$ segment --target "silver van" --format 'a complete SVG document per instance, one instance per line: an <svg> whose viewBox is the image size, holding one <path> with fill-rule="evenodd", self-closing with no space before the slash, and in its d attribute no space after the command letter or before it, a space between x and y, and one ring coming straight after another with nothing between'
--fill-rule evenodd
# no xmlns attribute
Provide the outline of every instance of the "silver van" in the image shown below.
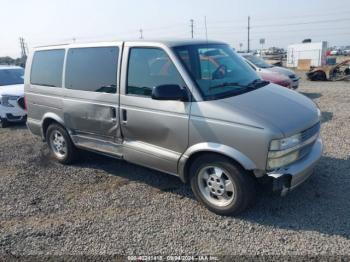
<svg viewBox="0 0 350 262"><path fill-rule="evenodd" d="M298 93L262 80L257 75L227 44L219 41L151 41L107 42L36 47L28 59L25 75L25 94L28 113L28 126L32 133L39 136L48 143L53 155L60 163L70 164L78 157L77 149L89 150L158 170L178 177L184 182L189 182L196 198L212 211L222 215L237 214L247 208L254 200L257 181L271 182L274 190L284 195L307 179L321 156L323 147L320 135L320 110L310 99Z"/></svg>

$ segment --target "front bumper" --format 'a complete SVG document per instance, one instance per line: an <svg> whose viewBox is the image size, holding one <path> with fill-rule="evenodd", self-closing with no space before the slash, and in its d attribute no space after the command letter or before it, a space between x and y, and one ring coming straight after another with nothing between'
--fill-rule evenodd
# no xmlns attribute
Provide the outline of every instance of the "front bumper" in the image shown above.
<svg viewBox="0 0 350 262"><path fill-rule="evenodd" d="M320 136L315 142L311 150L308 155L296 162L287 167L276 170L267 174L267 176L273 179L273 190L281 193L282 196L287 194L290 191L294 189L308 179L312 175L314 167L317 163L320 158L321 158L323 149L323 144Z"/></svg>
<svg viewBox="0 0 350 262"><path fill-rule="evenodd" d="M22 122L26 120L27 112L19 107L20 106L10 107L0 106L0 118L5 119L9 122Z"/></svg>
<svg viewBox="0 0 350 262"><path fill-rule="evenodd" d="M8 113L7 115L6 113L6 117L5 119L9 122L26 122L27 118L27 115L22 115L16 116Z"/></svg>

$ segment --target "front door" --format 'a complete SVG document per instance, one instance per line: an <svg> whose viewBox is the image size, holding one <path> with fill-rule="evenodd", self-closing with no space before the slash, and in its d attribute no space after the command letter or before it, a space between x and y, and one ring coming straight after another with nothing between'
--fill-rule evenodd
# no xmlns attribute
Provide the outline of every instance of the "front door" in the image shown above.
<svg viewBox="0 0 350 262"><path fill-rule="evenodd" d="M125 80L122 85L122 90L120 100L120 114L122 126L122 132L124 140L124 158L129 161L154 168L169 173L176 174L178 161L181 155L186 149L188 145L188 127L190 107L191 102L173 101L166 101L154 100L151 98L152 90L155 86L171 84L187 88L176 67L165 50L159 47L126 46L123 65L127 65L125 69Z"/></svg>
<svg viewBox="0 0 350 262"><path fill-rule="evenodd" d="M118 70L120 45L110 46L102 46L96 47L90 46L84 47L70 48L67 53L65 72L65 87L64 108L64 120L66 125L72 133L72 137L75 143L79 146L115 155L119 155L119 150L115 145L120 137L117 130L120 130L119 121L118 90Z"/></svg>

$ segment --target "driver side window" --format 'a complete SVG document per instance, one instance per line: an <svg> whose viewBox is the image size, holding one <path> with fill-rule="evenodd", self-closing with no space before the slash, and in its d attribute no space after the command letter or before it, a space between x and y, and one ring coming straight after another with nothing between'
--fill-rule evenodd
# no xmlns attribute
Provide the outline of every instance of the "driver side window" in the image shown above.
<svg viewBox="0 0 350 262"><path fill-rule="evenodd" d="M131 49L129 55L127 86L127 94L134 95L151 97L153 88L162 85L175 85L184 86L184 83L174 64L164 50L157 48L142 48L136 47Z"/></svg>

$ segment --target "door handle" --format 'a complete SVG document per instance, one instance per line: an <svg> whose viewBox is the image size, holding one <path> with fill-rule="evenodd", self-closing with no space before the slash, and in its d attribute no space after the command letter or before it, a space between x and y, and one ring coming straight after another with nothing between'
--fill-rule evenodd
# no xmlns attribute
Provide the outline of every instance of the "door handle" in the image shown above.
<svg viewBox="0 0 350 262"><path fill-rule="evenodd" d="M126 109L122 109L122 124L126 125L127 123L127 110Z"/></svg>
<svg viewBox="0 0 350 262"><path fill-rule="evenodd" d="M112 107L110 108L111 112L111 119L113 123L116 123L117 121L117 117L116 108L114 107Z"/></svg>

